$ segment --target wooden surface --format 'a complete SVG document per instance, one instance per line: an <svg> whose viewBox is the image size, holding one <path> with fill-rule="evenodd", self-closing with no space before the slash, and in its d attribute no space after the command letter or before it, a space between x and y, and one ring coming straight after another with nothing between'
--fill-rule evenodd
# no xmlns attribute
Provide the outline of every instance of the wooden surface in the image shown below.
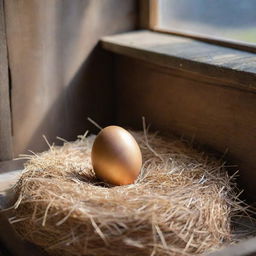
<svg viewBox="0 0 256 256"><path fill-rule="evenodd" d="M23 169L13 169L13 170L8 172L0 173L0 215L1 213L1 209L4 209L12 207L17 199L14 192L13 187L16 184L20 177Z"/></svg>
<svg viewBox="0 0 256 256"><path fill-rule="evenodd" d="M139 0L139 28L142 29L150 29L156 26L157 22L157 17L158 13L157 9L158 7L158 0Z"/></svg>
<svg viewBox="0 0 256 256"><path fill-rule="evenodd" d="M5 0L0 0L0 161L7 160L12 158L12 145L11 122L10 106L9 91L9 87L8 68L7 49L6 40L5 25L4 8L3 1Z"/></svg>
<svg viewBox="0 0 256 256"><path fill-rule="evenodd" d="M182 71L186 71L194 74L206 76L212 79L221 79L228 86L245 89L256 92L256 54L223 47L205 43L182 37L174 36L148 31L138 31L112 36L104 37L102 40L102 47L115 53L142 60L154 64Z"/></svg>
<svg viewBox="0 0 256 256"><path fill-rule="evenodd" d="M0 227L0 255L11 256L42 256L46 255L42 250L31 244L23 240L15 231L11 225L8 220L9 212L6 208L12 207L16 200L16 197L13 189L12 188L16 183L21 175L22 163L21 161L6 161L0 163ZM3 208L6 211L1 211ZM14 168L21 168L19 170Z"/></svg>
<svg viewBox="0 0 256 256"><path fill-rule="evenodd" d="M243 188L255 199L256 185L256 164L255 160L256 152L256 95L253 91L242 90L234 87L230 87L223 82L213 80L207 77L192 75L186 72L157 66L141 61L121 56L117 56L115 62L115 69L116 103L117 107L116 118L118 123L122 125L128 125L142 129L142 124L141 117L145 116L147 123L152 124L151 129L166 133L174 133L211 148L223 154L228 153L224 156L234 164L237 165L234 170L240 169L240 181Z"/></svg>
<svg viewBox="0 0 256 256"><path fill-rule="evenodd" d="M42 134L46 135L50 143L58 141L54 137L59 136L69 140L75 139L77 135L82 134L88 129L93 130L94 126L87 121L88 116L103 126L110 123L113 119L113 108L112 99L113 95L112 78L112 56L97 46L100 37L133 29L136 25L137 6L135 0L46 0L42 1L34 0L5 0L5 6L7 25L7 35L12 85L12 107L14 156L25 152L29 149L39 151L46 149L47 145L42 138Z"/></svg>
<svg viewBox="0 0 256 256"><path fill-rule="evenodd" d="M212 253L207 256L255 256L256 254L256 238L252 238L241 242L240 243L223 249Z"/></svg>
<svg viewBox="0 0 256 256"><path fill-rule="evenodd" d="M23 165L25 161L26 160L11 160L7 161L0 161L0 174L9 172L15 170L19 169L23 169Z"/></svg>

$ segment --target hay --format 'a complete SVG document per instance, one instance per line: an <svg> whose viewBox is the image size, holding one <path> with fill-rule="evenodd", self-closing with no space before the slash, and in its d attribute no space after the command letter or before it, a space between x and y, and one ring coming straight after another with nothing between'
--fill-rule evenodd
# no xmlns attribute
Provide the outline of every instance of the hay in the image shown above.
<svg viewBox="0 0 256 256"><path fill-rule="evenodd" d="M22 176L16 187L18 199L15 205L15 215L12 219L13 224L20 234L28 240L43 247L51 255L88 255L92 256L147 255L191 255L204 253L210 251L233 241L231 230L231 217L244 210L237 198L232 182L220 162L209 158L202 153L197 152L184 143L174 139L168 139L152 134L147 135L140 132L133 132L142 150L144 165L140 176L134 185L122 186L110 186L97 180L92 169L90 158L90 154L94 136L87 137L83 136L76 141L71 143L66 142L62 147L51 146L47 152L30 156Z"/></svg>

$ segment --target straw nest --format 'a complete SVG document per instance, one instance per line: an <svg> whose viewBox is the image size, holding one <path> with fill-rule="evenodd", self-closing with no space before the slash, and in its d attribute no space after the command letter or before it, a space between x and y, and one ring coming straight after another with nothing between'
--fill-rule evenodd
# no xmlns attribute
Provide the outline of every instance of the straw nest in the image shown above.
<svg viewBox="0 0 256 256"><path fill-rule="evenodd" d="M28 240L43 247L51 255L88 255L92 256L147 255L192 255L204 253L217 248L232 241L230 220L232 216L243 210L234 191L232 182L220 162L209 158L202 153L196 151L184 143L175 139L167 139L154 134L146 134L142 132L133 132L141 148L144 162L141 174L135 184L124 186L110 186L97 180L91 166L90 154L94 136L80 136L78 140L72 143L66 142L61 147L51 146L48 151L30 156L22 176L16 187L18 199L15 205L15 217L11 219L20 234Z"/></svg>

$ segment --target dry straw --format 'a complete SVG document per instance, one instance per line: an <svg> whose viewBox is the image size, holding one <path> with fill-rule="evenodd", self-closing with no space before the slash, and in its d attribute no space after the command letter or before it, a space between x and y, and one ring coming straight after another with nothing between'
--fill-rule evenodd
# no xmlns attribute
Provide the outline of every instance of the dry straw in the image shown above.
<svg viewBox="0 0 256 256"><path fill-rule="evenodd" d="M109 186L96 179L91 164L90 155L94 136L81 136L77 141L70 143L66 141L62 147L53 146L46 152L30 156L22 176L16 187L18 199L15 205L15 217L11 219L16 229L28 240L43 247L51 255L88 255L92 256L147 255L191 255L204 253L213 250L233 241L233 237L231 233L231 217L241 213L244 209L238 199L232 182L220 162L210 158L198 152L182 142L175 139L167 139L154 134L148 134L141 132L133 132L142 150L144 165L140 176L134 185L122 186Z"/></svg>

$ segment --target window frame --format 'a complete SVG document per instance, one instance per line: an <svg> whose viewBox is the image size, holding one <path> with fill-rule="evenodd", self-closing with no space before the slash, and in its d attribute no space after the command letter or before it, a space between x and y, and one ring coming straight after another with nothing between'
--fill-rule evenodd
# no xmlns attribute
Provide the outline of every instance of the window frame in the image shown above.
<svg viewBox="0 0 256 256"><path fill-rule="evenodd" d="M162 28L158 26L159 1L160 0L140 0L140 27L143 28L148 29L152 31L168 34L185 37L201 41L218 45L245 51L256 53L256 48L255 44L251 43L243 42L237 40L227 39L221 37L213 36L208 36L204 34L194 32L190 32L182 30L173 29L167 30Z"/></svg>

